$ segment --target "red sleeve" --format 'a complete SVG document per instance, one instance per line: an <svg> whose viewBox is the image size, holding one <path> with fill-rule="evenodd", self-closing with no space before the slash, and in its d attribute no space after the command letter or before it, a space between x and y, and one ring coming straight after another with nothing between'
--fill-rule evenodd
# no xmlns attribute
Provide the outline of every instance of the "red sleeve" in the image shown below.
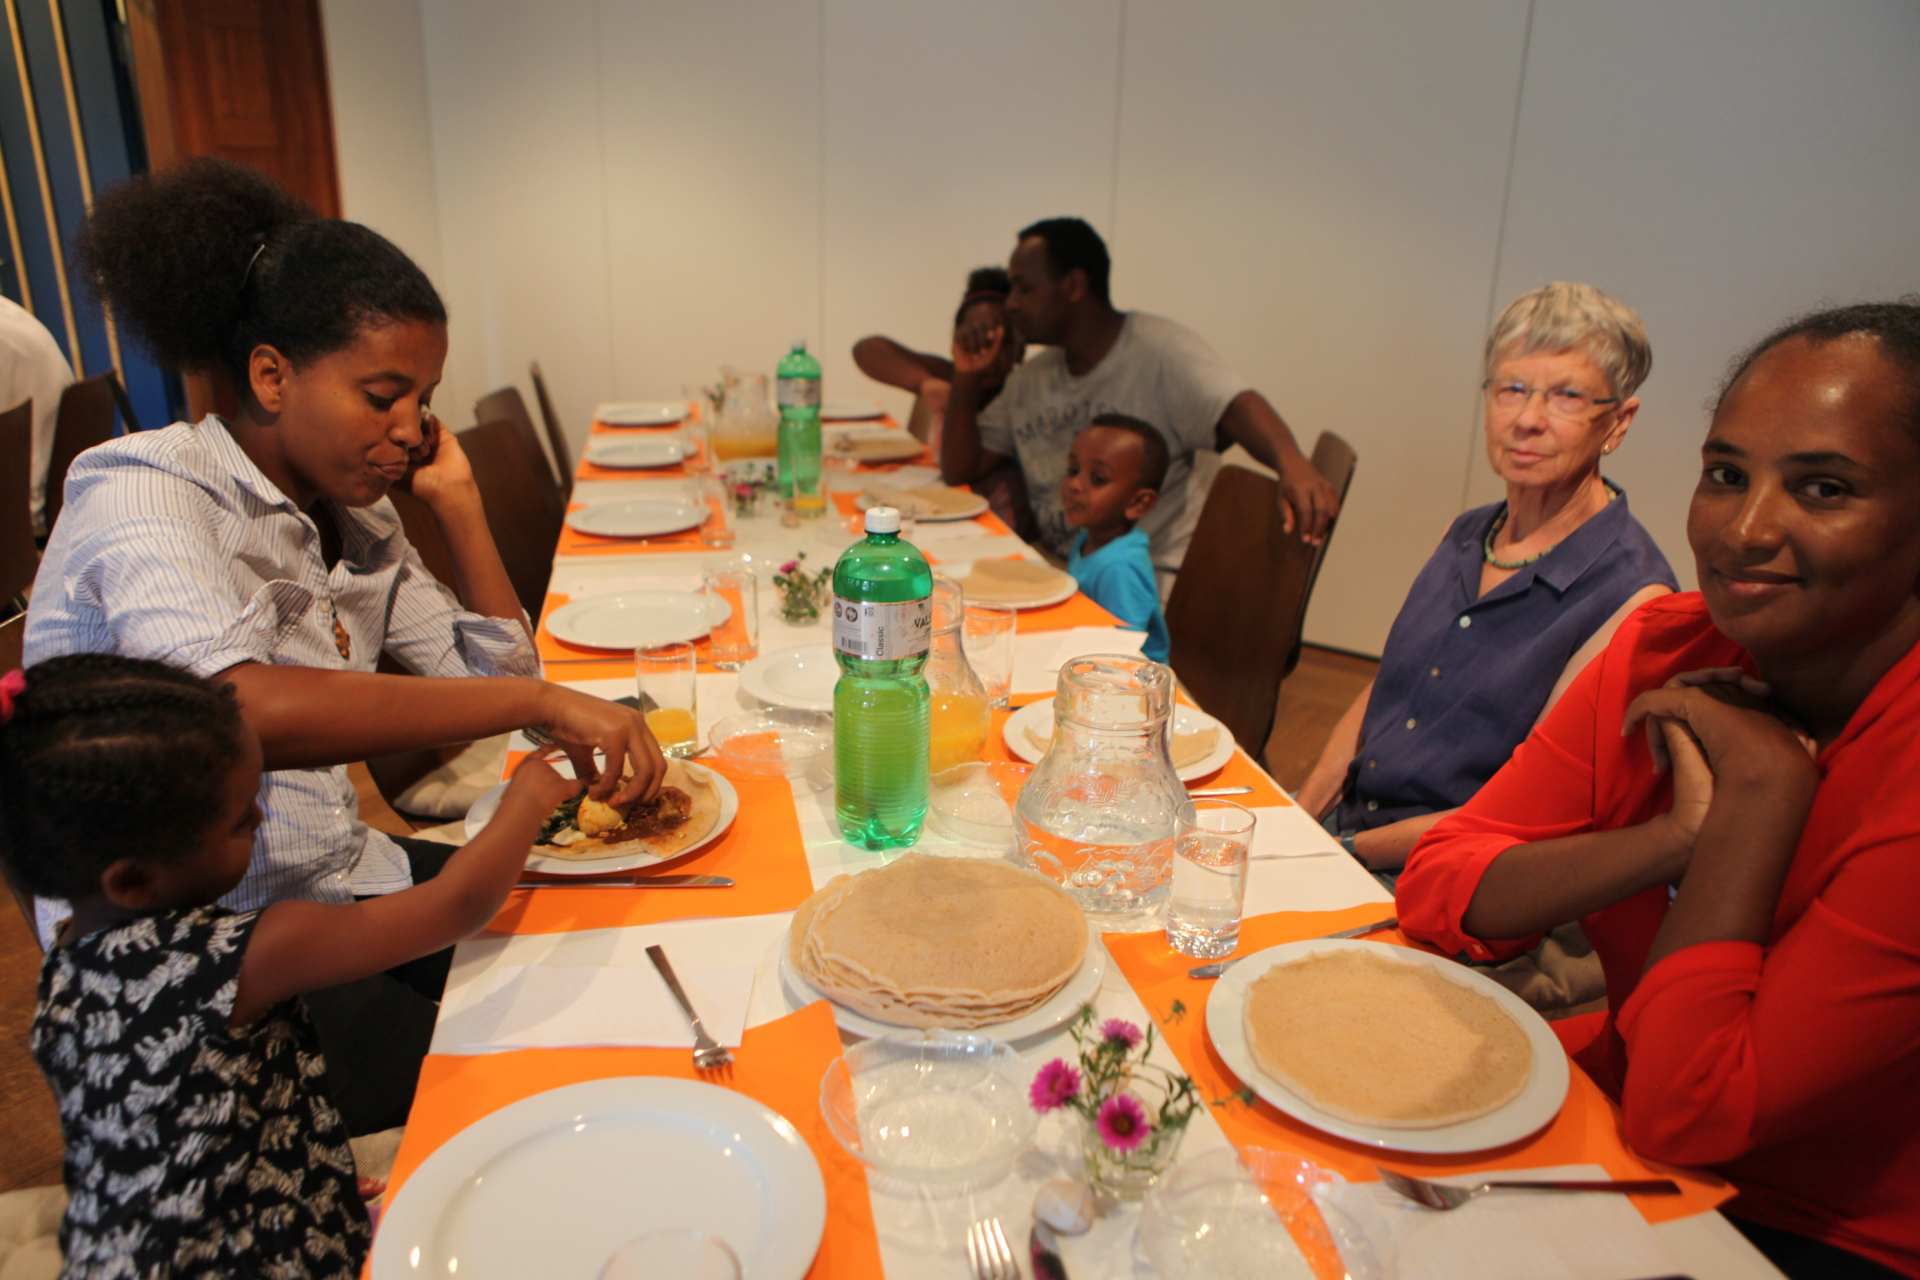
<svg viewBox="0 0 1920 1280"><path fill-rule="evenodd" d="M1540 937L1498 940L1473 938L1461 922L1489 864L1514 845L1562 837L1593 830L1596 726L1604 670L1631 629L1624 626L1610 648L1588 665L1501 770L1460 810L1432 826L1416 845L1396 886L1396 908L1402 931L1452 954L1464 953L1474 960L1504 959L1533 949Z"/></svg>
<svg viewBox="0 0 1920 1280"><path fill-rule="evenodd" d="M1648 972L1616 1015L1629 1063L1622 1100L1628 1142L1635 1150L1667 1162L1701 1165L1726 1163L1754 1148L1808 1133L1862 1092L1884 1087L1890 1071L1920 1055L1920 922L1910 904L1920 900L1920 848L1900 840L1855 854L1773 947L1731 942L1702 943L1673 953Z"/></svg>

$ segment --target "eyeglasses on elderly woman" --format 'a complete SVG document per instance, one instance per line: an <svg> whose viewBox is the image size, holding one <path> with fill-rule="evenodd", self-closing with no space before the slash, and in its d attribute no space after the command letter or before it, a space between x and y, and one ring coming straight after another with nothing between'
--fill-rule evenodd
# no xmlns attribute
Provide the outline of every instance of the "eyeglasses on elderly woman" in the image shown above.
<svg viewBox="0 0 1920 1280"><path fill-rule="evenodd" d="M1618 403L1622 397L1596 397L1570 387L1539 388L1515 381L1504 381L1489 379L1481 384L1491 406L1502 413L1516 413L1522 410L1536 393L1543 395L1548 413L1557 418L1577 420L1586 418L1593 407Z"/></svg>

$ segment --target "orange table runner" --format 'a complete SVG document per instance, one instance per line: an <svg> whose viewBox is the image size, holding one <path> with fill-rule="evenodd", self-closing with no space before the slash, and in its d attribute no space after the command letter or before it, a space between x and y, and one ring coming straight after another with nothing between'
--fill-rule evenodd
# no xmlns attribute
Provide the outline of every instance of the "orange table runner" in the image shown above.
<svg viewBox="0 0 1920 1280"><path fill-rule="evenodd" d="M533 1049L482 1055L431 1054L424 1060L415 1101L389 1181L388 1204L426 1157L464 1128L514 1102L564 1085L619 1076L660 1076L703 1081L728 1087L769 1107L794 1124L819 1162L827 1192L827 1218L821 1246L808 1275L810 1280L881 1280L882 1271L864 1168L841 1148L820 1117L817 1100L819 1081L842 1048L829 1005L818 1000L797 1013L747 1030L732 1068L706 1077L694 1071L690 1054L684 1049L619 1048Z"/></svg>
<svg viewBox="0 0 1920 1280"><path fill-rule="evenodd" d="M1295 1152L1354 1181L1373 1181L1376 1163L1418 1176L1439 1177L1482 1170L1596 1163L1615 1179L1672 1177L1682 1185L1681 1196L1632 1198L1647 1221L1657 1223L1710 1210L1734 1196L1734 1188L1711 1173L1645 1162L1626 1147L1619 1110L1576 1064L1571 1063L1568 1100L1553 1122L1530 1138L1492 1150L1455 1155L1388 1152L1337 1138L1295 1120L1250 1094L1216 1053L1205 1031L1205 1004L1217 982L1188 978L1194 959L1171 951L1162 933L1103 935L1107 948L1203 1098L1214 1105L1210 1111L1235 1147L1256 1146ZM1381 918L1391 908L1375 903L1333 912L1281 912L1244 920L1237 955L1246 955L1283 943L1314 938ZM1420 948L1395 930L1369 935L1370 940Z"/></svg>
<svg viewBox="0 0 1920 1280"><path fill-rule="evenodd" d="M611 886L601 889L515 890L487 928L494 933L533 934L631 926L685 918L755 916L794 909L814 891L790 783L783 777L760 777L729 770L710 761L700 761L731 781L739 796L738 812L728 832L699 853L675 862L661 874L725 875L737 881L732 888L655 890ZM527 753L517 753L508 760L509 773Z"/></svg>

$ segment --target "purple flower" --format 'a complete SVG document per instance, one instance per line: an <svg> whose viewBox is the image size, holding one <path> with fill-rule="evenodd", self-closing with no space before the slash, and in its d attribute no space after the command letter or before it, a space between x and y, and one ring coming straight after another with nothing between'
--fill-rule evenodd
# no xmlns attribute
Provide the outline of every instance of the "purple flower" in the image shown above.
<svg viewBox="0 0 1920 1280"><path fill-rule="evenodd" d="M1034 1109L1043 1113L1057 1109L1073 1099L1080 1091L1082 1080L1081 1073L1063 1060L1056 1059L1043 1066L1030 1087L1030 1101Z"/></svg>
<svg viewBox="0 0 1920 1280"><path fill-rule="evenodd" d="M1142 1034L1138 1027L1127 1021L1118 1018L1109 1020L1102 1025L1100 1032L1102 1041L1107 1044L1119 1046L1122 1050L1130 1051L1142 1041Z"/></svg>
<svg viewBox="0 0 1920 1280"><path fill-rule="evenodd" d="M1126 1152L1138 1147L1145 1139L1151 1128L1141 1104L1129 1094L1122 1093L1108 1098L1101 1106L1096 1119L1096 1125L1106 1145L1115 1151Z"/></svg>
<svg viewBox="0 0 1920 1280"><path fill-rule="evenodd" d="M788 562L781 567L780 572L783 574L789 574L795 571L798 566L798 561L794 560Z"/></svg>

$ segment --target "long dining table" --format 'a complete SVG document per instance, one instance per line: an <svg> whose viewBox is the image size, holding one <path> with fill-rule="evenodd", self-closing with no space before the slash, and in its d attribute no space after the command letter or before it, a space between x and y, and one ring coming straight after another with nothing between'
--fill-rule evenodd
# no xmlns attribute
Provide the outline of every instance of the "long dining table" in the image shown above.
<svg viewBox="0 0 1920 1280"><path fill-rule="evenodd" d="M459 945L385 1203L402 1203L413 1171L463 1129L513 1103L562 1086L618 1076L706 1079L763 1103L793 1123L819 1164L827 1193L826 1229L808 1276L836 1280L971 1277L964 1236L969 1223L996 1216L1023 1260L1037 1188L1051 1179L1080 1176L1080 1132L1062 1112L1043 1117L1032 1147L1000 1181L940 1192L870 1176L831 1135L820 1113L820 1079L853 1036L840 1030L826 1001L802 1001L780 976L779 953L796 905L835 877L879 867L893 856L859 850L838 837L830 782L739 773L706 752L698 762L723 773L740 797L738 815L724 834L669 870L733 877L726 889L540 888L515 891L487 930ZM1716 1209L1732 1192L1711 1174L1649 1166L1624 1146L1618 1111L1575 1066L1560 1114L1534 1135L1492 1150L1442 1156L1383 1151L1313 1129L1249 1094L1208 1044L1203 1016L1211 984L1186 975L1193 960L1173 952L1158 929L1096 937L1106 962L1093 1003L1099 1019L1120 1018L1158 1031L1153 1062L1193 1078L1203 1101L1180 1150L1184 1160L1224 1145L1294 1152L1358 1184L1377 1180L1376 1163L1421 1176L1580 1166L1620 1178L1676 1176L1682 1195L1632 1200L1672 1264L1659 1274L1738 1279L1778 1275ZM661 944L681 966L755 965L743 1039L727 1072L701 1075L685 1049L583 1045L502 1050L474 1043L480 997L506 969L642 968L648 944ZM1390 917L1391 897L1243 749L1193 787L1249 786L1235 798L1257 816L1239 955ZM636 586L696 587L704 560L727 553L684 534L646 541L589 538L569 528L560 535L545 616L573 598ZM1053 672L1067 656L1138 645L1100 606L1079 595L1060 605L1019 613L1012 705L1050 695ZM875 469L830 466L827 516L790 527L772 510L736 520L732 550L775 565L805 554L805 565L824 568L856 537L851 498ZM1061 1246L1073 1280L1154 1276L1138 1238L1140 1206L1122 1204ZM960 575L984 557L1041 558L991 514L973 520L920 524L915 539L941 572ZM634 693L632 654L582 648L553 637L542 623L537 640L550 679L606 698ZM581 460L573 506L633 497L697 495L697 475L681 466L654 472L614 472ZM701 741L718 719L758 705L734 673L712 667L703 648L696 683ZM771 583L761 580L759 653L830 639L827 621L797 627L780 620ZM1031 1065L1074 1054L1064 1025L1015 1044ZM950 856L994 856L927 830L918 847ZM997 711L984 758L1011 760ZM595 422L593 439L636 433ZM1390 929L1372 940L1416 946ZM534 745L516 734L509 762ZM889 418L861 429L898 428ZM552 1229L535 1217L524 1230Z"/></svg>

